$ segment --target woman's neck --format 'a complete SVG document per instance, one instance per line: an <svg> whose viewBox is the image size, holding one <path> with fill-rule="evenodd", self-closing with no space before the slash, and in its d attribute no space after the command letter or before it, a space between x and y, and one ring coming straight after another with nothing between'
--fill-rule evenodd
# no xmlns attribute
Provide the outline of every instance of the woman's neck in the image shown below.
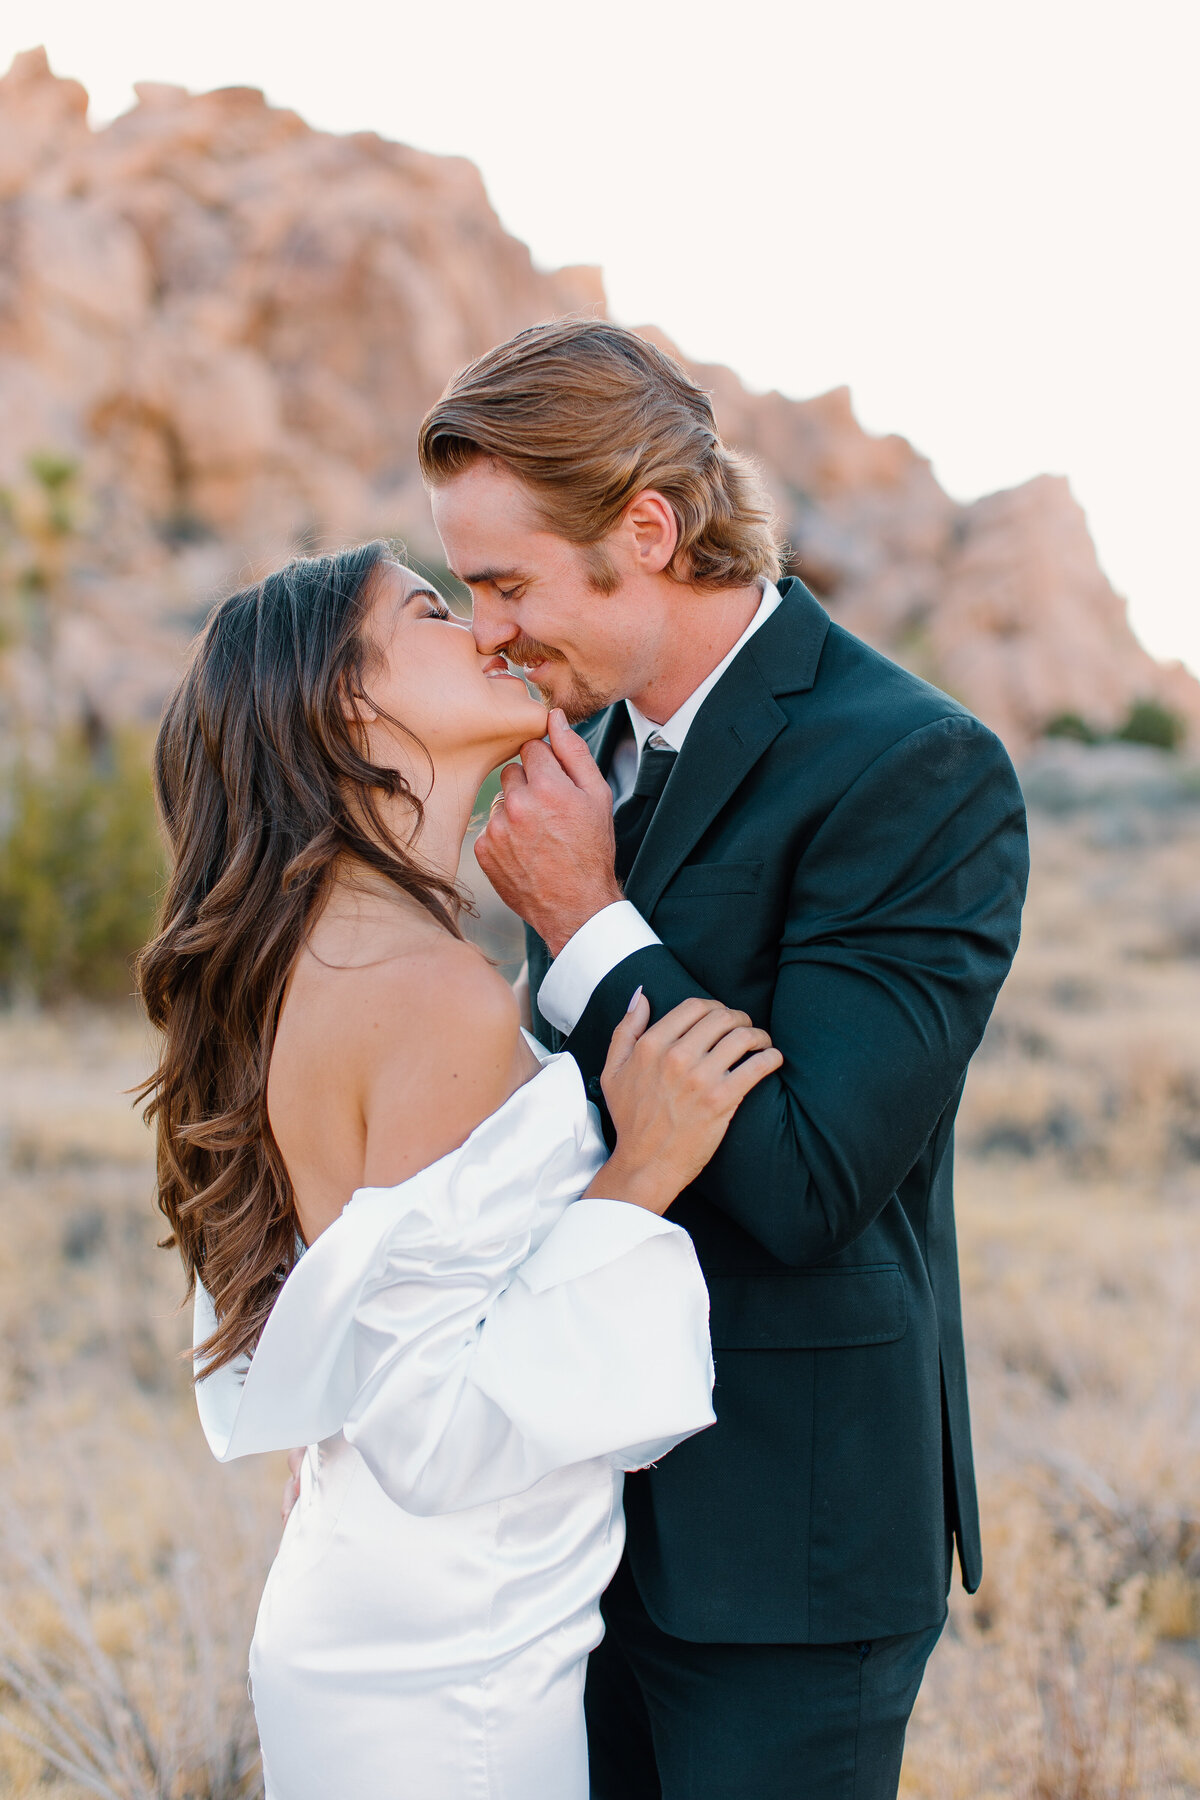
<svg viewBox="0 0 1200 1800"><path fill-rule="evenodd" d="M332 885L309 940L309 948L322 961L336 967L356 967L386 959L410 941L414 927L419 933L442 930L420 900L404 893L382 873L352 854L345 854L337 864ZM411 802L377 794L378 817L397 843L430 873L453 885L457 879L463 846L479 791L490 768L436 764L432 784L426 772L422 823L415 831Z"/></svg>
<svg viewBox="0 0 1200 1800"><path fill-rule="evenodd" d="M403 844L431 872L449 882L456 880L465 841L479 792L491 768L443 763L435 766L433 781L423 799L423 817L415 831L411 805L402 799L380 801L380 813L397 842Z"/></svg>
<svg viewBox="0 0 1200 1800"><path fill-rule="evenodd" d="M340 857L310 945L321 960L338 967L361 966L393 956L415 928L421 933L441 929L421 902L401 890L387 876L351 852ZM421 823L415 830L412 805L399 797L376 796L379 819L395 843L426 872L452 885L456 882L464 842L482 777L453 780L445 769L439 769L424 803Z"/></svg>

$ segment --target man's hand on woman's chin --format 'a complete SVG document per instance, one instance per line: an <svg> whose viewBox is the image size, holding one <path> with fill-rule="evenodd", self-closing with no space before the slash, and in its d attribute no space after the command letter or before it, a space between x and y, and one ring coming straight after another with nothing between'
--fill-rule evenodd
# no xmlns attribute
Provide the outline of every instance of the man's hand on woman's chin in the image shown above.
<svg viewBox="0 0 1200 1800"><path fill-rule="evenodd" d="M542 937L554 957L589 918L624 897L614 873L613 797L586 744L569 726L558 708L550 713L548 742L537 740L523 746L520 765L510 764L502 773L502 791L475 846L476 860L501 899Z"/></svg>

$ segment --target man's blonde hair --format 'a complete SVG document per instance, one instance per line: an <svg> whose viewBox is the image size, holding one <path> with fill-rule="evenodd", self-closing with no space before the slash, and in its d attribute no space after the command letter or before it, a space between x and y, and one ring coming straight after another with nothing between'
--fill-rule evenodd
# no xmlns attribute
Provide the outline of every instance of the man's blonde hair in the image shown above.
<svg viewBox="0 0 1200 1800"><path fill-rule="evenodd" d="M648 488L660 492L675 511L680 536L667 573L702 590L746 586L761 578L778 579L782 565L774 511L756 469L720 440L710 400L673 359L629 330L597 319L564 319L528 328L457 373L423 422L418 439L421 473L431 488L445 483L481 457L494 458L529 487L546 529L589 550L593 581L601 590L612 591L617 577L600 546L635 495Z"/></svg>

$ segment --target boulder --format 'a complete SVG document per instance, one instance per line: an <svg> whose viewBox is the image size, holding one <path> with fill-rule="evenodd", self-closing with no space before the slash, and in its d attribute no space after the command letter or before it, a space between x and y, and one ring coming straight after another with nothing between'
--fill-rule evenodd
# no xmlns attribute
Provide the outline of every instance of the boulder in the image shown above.
<svg viewBox="0 0 1200 1800"><path fill-rule="evenodd" d="M543 272L494 215L478 171L465 159L430 155L367 133L323 134L247 87L194 95L175 85L139 83L135 107L101 131L88 128L86 91L54 75L43 51L27 52L0 82L0 483L19 494L37 454L76 461L79 492L57 613L79 613L58 632L62 694L117 713L152 717L193 626L214 591L295 551L381 533L406 537L428 561L440 556L413 454L418 420L457 367L524 325L568 312L604 313L603 283L593 267ZM904 438L865 433L844 387L805 401L750 393L727 368L693 365L728 439L758 461L778 508L791 562L844 624L965 701L1021 754L1059 713L1077 713L1099 731L1111 730L1137 699L1157 698L1200 736L1200 685L1181 668L1162 668L1136 642L1065 483L1045 477L963 507L942 492L927 461Z"/></svg>

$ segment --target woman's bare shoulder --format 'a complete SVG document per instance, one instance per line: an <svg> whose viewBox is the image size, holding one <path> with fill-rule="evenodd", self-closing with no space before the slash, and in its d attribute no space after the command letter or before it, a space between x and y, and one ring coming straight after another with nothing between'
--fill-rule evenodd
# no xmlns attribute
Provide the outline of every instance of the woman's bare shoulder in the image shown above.
<svg viewBox="0 0 1200 1800"><path fill-rule="evenodd" d="M392 1186L456 1148L536 1070L536 1060L520 1036L517 1000L506 982L473 947L439 931L393 937L382 955L350 966L328 960L321 945L307 945L296 962L273 1045L268 1093L270 1123L293 1183L302 1230L310 1243L340 1212L358 1185Z"/></svg>
<svg viewBox="0 0 1200 1800"><path fill-rule="evenodd" d="M510 984L474 945L443 932L422 940L369 969L360 970L364 1006L378 1019L379 1027L390 1032L400 1011L412 1022L439 1033L443 1021L460 1026L465 1022L460 1009L466 1010L479 1031L512 1039L519 1034L519 1006Z"/></svg>
<svg viewBox="0 0 1200 1800"><path fill-rule="evenodd" d="M393 1184L459 1146L481 1121L495 1112L536 1068L536 1062L521 1035L518 1002L510 986L473 946L448 938L377 966L361 984L360 1027L355 1055L366 1128L365 1185Z"/></svg>

